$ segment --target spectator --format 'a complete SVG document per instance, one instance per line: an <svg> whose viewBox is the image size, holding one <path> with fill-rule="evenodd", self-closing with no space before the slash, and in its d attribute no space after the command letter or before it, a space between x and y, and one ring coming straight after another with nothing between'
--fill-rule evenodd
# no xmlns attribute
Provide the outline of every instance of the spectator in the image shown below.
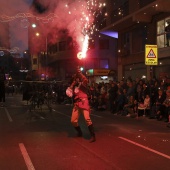
<svg viewBox="0 0 170 170"><path fill-rule="evenodd" d="M118 114L122 111L126 100L125 101L126 96L124 94L122 89L120 89L119 88L118 93L115 105L116 107L116 113Z"/></svg>
<svg viewBox="0 0 170 170"><path fill-rule="evenodd" d="M114 113L115 111L115 101L117 96L117 92L118 88L115 82L114 81L111 85L111 87L108 91L109 97L108 96L109 104L109 109L111 113Z"/></svg>
<svg viewBox="0 0 170 170"><path fill-rule="evenodd" d="M5 76L4 69L2 68L0 68L0 97L1 107L3 107L5 102L5 83L6 77Z"/></svg>
<svg viewBox="0 0 170 170"><path fill-rule="evenodd" d="M145 107L150 107L150 98L149 94L146 94L143 105Z"/></svg>
<svg viewBox="0 0 170 170"><path fill-rule="evenodd" d="M125 89L123 89L123 94L125 97L125 99L124 104L128 103L127 92L127 90Z"/></svg>
<svg viewBox="0 0 170 170"><path fill-rule="evenodd" d="M166 120L164 121L169 122L169 118L170 106L170 90L167 90L166 93L166 98L163 103L159 109L157 113L157 120L162 120L164 117L165 119Z"/></svg>
<svg viewBox="0 0 170 170"><path fill-rule="evenodd" d="M166 39L166 45L169 46L170 34L170 23L168 22L167 21L167 26L165 27Z"/></svg>
<svg viewBox="0 0 170 170"><path fill-rule="evenodd" d="M123 116L130 116L133 112L134 114L133 110L134 112L134 106L136 105L133 105L137 103L135 103L135 99L133 95L129 97L128 101L129 102L125 104L123 108L122 115Z"/></svg>
<svg viewBox="0 0 170 170"><path fill-rule="evenodd" d="M158 91L160 90L159 83L158 81L154 81L153 85L151 85L151 101L152 101L151 105L155 104L156 100L158 96ZM162 90L162 92L163 92L163 91Z"/></svg>
<svg viewBox="0 0 170 170"><path fill-rule="evenodd" d="M105 94L100 94L99 98L98 96L98 101L97 110L101 111L106 110L106 99L105 101L106 97L105 99Z"/></svg>
<svg viewBox="0 0 170 170"><path fill-rule="evenodd" d="M125 83L122 79L119 83L120 88L125 89L127 90L128 88L127 83Z"/></svg>
<svg viewBox="0 0 170 170"><path fill-rule="evenodd" d="M32 73L30 72L28 72L26 76L26 81L32 81Z"/></svg>
<svg viewBox="0 0 170 170"><path fill-rule="evenodd" d="M32 91L35 90L32 86L30 82L24 82L23 91L23 96L22 100L25 101L27 101L27 105L28 103L28 102L30 99L32 95Z"/></svg>
<svg viewBox="0 0 170 170"><path fill-rule="evenodd" d="M140 114L139 114L139 110L143 110L144 109L144 110L147 110L147 111L150 110L150 97L149 94L146 94L145 98L144 98L144 101L142 103L139 103L139 107L138 107L138 117ZM146 115L149 113L146 113ZM142 108L144 108L142 109Z"/></svg>
<svg viewBox="0 0 170 170"><path fill-rule="evenodd" d="M135 98L138 102L142 102L143 101L142 94L142 86L138 84L136 89L136 93Z"/></svg>
<svg viewBox="0 0 170 170"><path fill-rule="evenodd" d="M167 127L169 127L170 129L170 110L169 112L168 115L169 113L168 118L168 122Z"/></svg>
<svg viewBox="0 0 170 170"><path fill-rule="evenodd" d="M142 90L142 101L143 103L146 97L146 95L149 95L150 93L149 89L146 83L143 83Z"/></svg>
<svg viewBox="0 0 170 170"><path fill-rule="evenodd" d="M126 96L127 94L127 98L129 98L131 96L135 97L135 92L136 94L135 90L135 86L133 86L133 82L129 80L127 82L128 87L127 92Z"/></svg>
<svg viewBox="0 0 170 170"><path fill-rule="evenodd" d="M167 86L165 82L166 81L161 81L160 84L159 90L160 89L164 92L166 92Z"/></svg>
<svg viewBox="0 0 170 170"><path fill-rule="evenodd" d="M98 101L100 94L99 88L96 86L98 85L94 86L93 92L92 90L91 92L91 99L90 103L91 101L91 106L96 110L98 110L98 107L99 101Z"/></svg>
<svg viewBox="0 0 170 170"><path fill-rule="evenodd" d="M162 90L158 90L158 94L159 95L155 96L155 101L151 108L150 117L148 118L152 119L156 118L156 114L157 112L160 108L164 101L166 96L165 95Z"/></svg>

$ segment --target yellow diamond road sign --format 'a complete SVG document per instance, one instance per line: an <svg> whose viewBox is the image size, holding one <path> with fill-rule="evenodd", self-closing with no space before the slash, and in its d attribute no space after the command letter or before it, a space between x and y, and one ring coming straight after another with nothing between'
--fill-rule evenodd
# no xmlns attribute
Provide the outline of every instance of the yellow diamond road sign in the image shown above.
<svg viewBox="0 0 170 170"><path fill-rule="evenodd" d="M145 45L145 65L158 65L158 58L157 45Z"/></svg>

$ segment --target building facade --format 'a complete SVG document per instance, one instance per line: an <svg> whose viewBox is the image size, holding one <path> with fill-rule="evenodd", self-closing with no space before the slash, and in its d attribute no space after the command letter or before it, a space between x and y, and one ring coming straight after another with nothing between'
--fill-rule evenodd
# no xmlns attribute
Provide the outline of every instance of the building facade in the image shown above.
<svg viewBox="0 0 170 170"><path fill-rule="evenodd" d="M113 0L107 0L107 10L108 14L107 21L107 26L100 31L105 32L118 32L118 46L117 50L118 60L118 80L125 79L131 76L133 80L137 77L141 78L145 77L148 79L155 76L157 78L170 77L169 69L170 67L170 58L169 35L170 31L166 30L167 27L170 22L170 8L167 7L170 5L170 0ZM145 65L145 45L157 45L158 49L158 65Z"/></svg>
<svg viewBox="0 0 170 170"><path fill-rule="evenodd" d="M108 69L117 70L117 55L116 51L117 47L117 40L98 32L94 35L90 35L89 43L87 54L85 59L80 60L76 57L80 51L78 45L79 44L75 41L79 38L71 34L68 29L64 27L58 29L58 24L51 25L52 23L45 24L44 23L33 20L29 22L31 26L34 22L35 23L34 27L29 26L29 49L31 61L31 70L37 75L35 79L41 79L41 75L45 75L46 79L51 80L66 80L71 78L76 71L78 66L82 67L84 73L90 69L103 68ZM102 15L106 12L104 8L102 14L98 15L95 22L99 30L105 26L105 15ZM33 3L33 8L42 16L48 15L43 13L45 12L39 7ZM83 34L80 36L85 36L83 32L83 27L81 31L78 35ZM38 32L39 32L39 36L36 36ZM60 15L57 13L58 17Z"/></svg>
<svg viewBox="0 0 170 170"><path fill-rule="evenodd" d="M79 66L83 68L83 70L84 74L87 70L92 69L96 69L100 68L117 70L117 56L116 52L117 44L117 40L107 36L100 34L99 35L99 36L89 40L89 49L88 49L86 58L80 60L76 57L79 51L74 47L74 42L73 42L71 37L68 37L64 39L63 38L58 42L50 46L49 44L48 53L48 72L50 77L54 77L58 80L65 80L70 79L75 72L76 72L77 66Z"/></svg>
<svg viewBox="0 0 170 170"><path fill-rule="evenodd" d="M8 59L10 55L9 49L10 50L9 32L9 24L5 22L0 22L0 66L3 67L5 68L3 69L9 70L9 61Z"/></svg>

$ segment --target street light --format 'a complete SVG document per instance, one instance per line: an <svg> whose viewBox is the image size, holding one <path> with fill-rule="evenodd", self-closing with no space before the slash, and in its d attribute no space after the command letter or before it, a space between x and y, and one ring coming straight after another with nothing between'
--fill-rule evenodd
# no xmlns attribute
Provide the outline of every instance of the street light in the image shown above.
<svg viewBox="0 0 170 170"><path fill-rule="evenodd" d="M49 79L46 77L48 77L47 74L47 66L48 52L48 39L46 35L45 38L45 53L44 51L45 57L45 71L44 69L45 73L45 80ZM39 37L42 35L38 32L37 32L34 34L38 37ZM32 24L32 28L36 28L37 27L36 24ZM39 58L38 60L38 69L39 67Z"/></svg>
<svg viewBox="0 0 170 170"><path fill-rule="evenodd" d="M47 66L48 52L48 40L46 35L46 52L45 65L45 69L46 81L47 79Z"/></svg>

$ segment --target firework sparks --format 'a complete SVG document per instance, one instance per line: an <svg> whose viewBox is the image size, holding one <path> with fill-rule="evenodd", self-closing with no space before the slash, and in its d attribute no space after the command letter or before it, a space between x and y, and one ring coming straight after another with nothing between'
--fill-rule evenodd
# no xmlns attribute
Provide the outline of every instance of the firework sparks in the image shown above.
<svg viewBox="0 0 170 170"><path fill-rule="evenodd" d="M39 14L35 9L32 9L27 12L24 11L17 14L13 14L16 12L11 12L11 16L8 10L8 14L0 15L0 22L9 22L15 20L21 20L21 25L24 29L29 27L29 19L31 19L39 22L38 26L45 37L49 33L54 36L49 41L53 43L59 39L61 34L56 31L61 30L68 30L68 32L71 36L75 43L74 43L77 50L82 52L84 57L88 49L88 39L98 35L94 33L99 31L103 22L107 18L107 13L105 13L103 9L104 9L106 5L105 0L60 0L56 1L56 0L45 1L37 0L47 11ZM40 47L35 47L36 51Z"/></svg>
<svg viewBox="0 0 170 170"><path fill-rule="evenodd" d="M104 8L106 5L106 3L102 2L105 0L90 0L86 1L82 0L79 0L75 2L77 2L77 6L73 7L75 8L70 8L71 7L71 3L68 3L64 6L67 8L69 16L70 15L75 15L76 11L81 11L80 15L79 13L79 18L75 17L75 20L76 26L79 25L78 27L81 29L81 33L82 35L78 37L77 41L79 45L79 49L81 52L82 53L78 53L82 56L79 58L84 58L86 57L86 53L88 49L88 44L90 36L91 36L96 32L100 30L96 27L95 21L96 22L97 21L97 17L100 15L104 15L102 13L103 6ZM75 26L75 30L78 31L80 31L76 28ZM104 16L106 17L107 15L105 12ZM72 11L70 10L72 9Z"/></svg>

